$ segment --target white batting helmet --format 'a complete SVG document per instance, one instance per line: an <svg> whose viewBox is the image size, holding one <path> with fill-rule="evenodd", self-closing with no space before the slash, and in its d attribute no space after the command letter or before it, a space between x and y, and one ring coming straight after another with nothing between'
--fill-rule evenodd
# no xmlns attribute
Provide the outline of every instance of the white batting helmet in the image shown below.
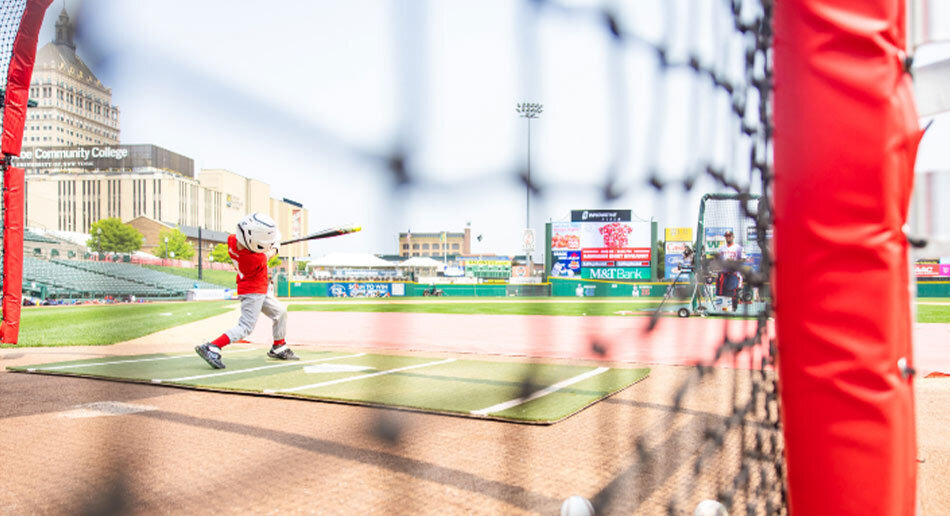
<svg viewBox="0 0 950 516"><path fill-rule="evenodd" d="M275 222L268 216L261 213L252 213L237 223L236 237L239 243L253 252L264 253L278 246L281 236Z"/></svg>

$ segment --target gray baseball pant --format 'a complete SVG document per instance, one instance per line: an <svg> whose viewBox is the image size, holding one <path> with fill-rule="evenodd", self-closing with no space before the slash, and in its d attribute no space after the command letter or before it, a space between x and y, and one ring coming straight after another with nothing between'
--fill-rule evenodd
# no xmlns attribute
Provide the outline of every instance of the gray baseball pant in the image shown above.
<svg viewBox="0 0 950 516"><path fill-rule="evenodd" d="M241 300L241 315L237 325L225 332L231 343L244 338L251 333L256 325L259 315L262 313L272 320L273 337L275 341L284 339L286 332L287 310L275 297L268 294L245 294L238 296Z"/></svg>

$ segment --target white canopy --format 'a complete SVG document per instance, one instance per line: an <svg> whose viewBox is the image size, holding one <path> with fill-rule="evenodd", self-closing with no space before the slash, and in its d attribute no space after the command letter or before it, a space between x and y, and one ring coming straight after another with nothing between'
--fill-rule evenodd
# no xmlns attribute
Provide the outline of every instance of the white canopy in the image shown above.
<svg viewBox="0 0 950 516"><path fill-rule="evenodd" d="M417 268L441 268L444 264L441 262L428 257L417 256L407 259L399 264L400 267Z"/></svg>
<svg viewBox="0 0 950 516"><path fill-rule="evenodd" d="M354 267L377 268L395 268L396 264L379 258L372 254L366 253L332 253L309 261L307 267Z"/></svg>

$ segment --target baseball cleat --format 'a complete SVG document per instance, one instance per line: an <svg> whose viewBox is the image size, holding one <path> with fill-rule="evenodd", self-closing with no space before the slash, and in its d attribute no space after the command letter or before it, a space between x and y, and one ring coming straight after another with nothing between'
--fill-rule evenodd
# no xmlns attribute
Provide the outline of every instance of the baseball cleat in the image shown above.
<svg viewBox="0 0 950 516"><path fill-rule="evenodd" d="M282 360L300 360L287 345L282 345L277 347L273 347L268 351L267 356L271 358Z"/></svg>
<svg viewBox="0 0 950 516"><path fill-rule="evenodd" d="M196 353L208 363L213 369L221 369L225 368L225 364L221 361L221 349L218 347L207 342L195 347Z"/></svg>

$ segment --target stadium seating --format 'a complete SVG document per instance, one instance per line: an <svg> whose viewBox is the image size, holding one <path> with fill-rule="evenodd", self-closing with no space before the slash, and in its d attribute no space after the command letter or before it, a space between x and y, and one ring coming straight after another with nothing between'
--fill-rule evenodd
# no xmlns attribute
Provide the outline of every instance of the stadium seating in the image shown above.
<svg viewBox="0 0 950 516"><path fill-rule="evenodd" d="M212 289L220 289L224 287L130 264L122 263L69 260L47 260L24 256L23 284L24 294L32 297L73 298L81 299L113 297L120 298L135 296L140 299L183 299L187 291L193 288Z"/></svg>
<svg viewBox="0 0 950 516"><path fill-rule="evenodd" d="M79 269L152 287L156 287L181 293L192 288L209 289L221 289L221 286L170 274L128 263L67 260L51 260L55 263Z"/></svg>
<svg viewBox="0 0 950 516"><path fill-rule="evenodd" d="M33 242L53 244L57 244L62 243L62 241L43 235L34 232L28 229L24 229L24 242Z"/></svg>

